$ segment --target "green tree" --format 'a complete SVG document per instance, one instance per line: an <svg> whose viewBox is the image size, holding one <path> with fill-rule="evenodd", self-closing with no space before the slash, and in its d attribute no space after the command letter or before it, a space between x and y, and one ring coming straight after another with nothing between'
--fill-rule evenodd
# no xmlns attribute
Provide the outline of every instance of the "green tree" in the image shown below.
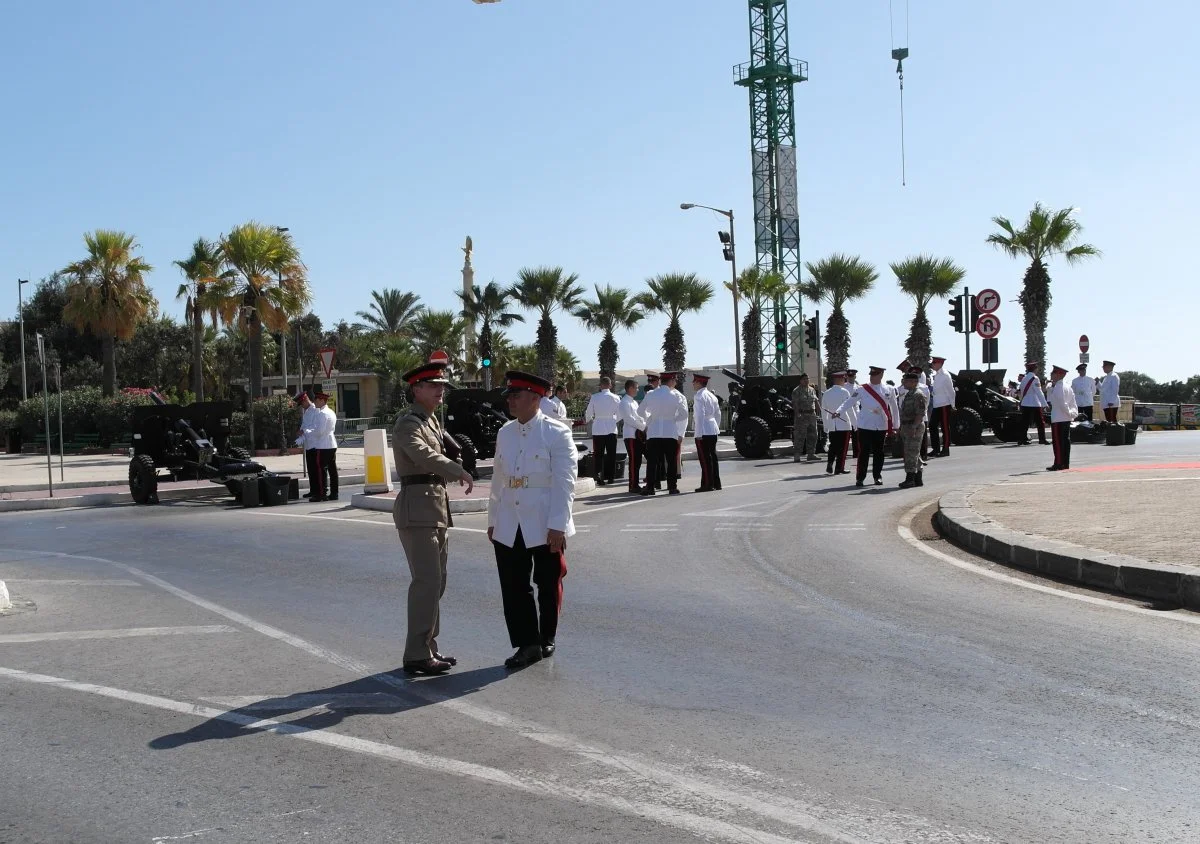
<svg viewBox="0 0 1200 844"><path fill-rule="evenodd" d="M356 328L365 331L376 331L393 336L408 336L417 317L425 310L425 306L421 304L419 295L393 288L389 288L381 291L371 291L372 301L367 310L357 312L357 316L363 320Z"/></svg>
<svg viewBox="0 0 1200 844"><path fill-rule="evenodd" d="M532 373L538 368L538 352L535 344L523 344L521 345L510 345L503 351L503 369ZM554 380L553 372L550 380Z"/></svg>
<svg viewBox="0 0 1200 844"><path fill-rule="evenodd" d="M654 277L646 281L648 290L635 297L636 303L647 310L666 314L669 318L661 348L664 354L664 371L680 371L685 367L686 349L684 333L680 323L682 314L701 310L714 296L713 285L699 279L695 273L666 273Z"/></svg>
<svg viewBox="0 0 1200 844"><path fill-rule="evenodd" d="M576 274L565 274L561 267L538 267L519 270L517 282L509 291L515 301L527 310L538 311L540 315L535 344L538 351L537 374L552 381L555 374L555 360L557 348L557 331L551 317L552 313L559 308L569 311L576 307L583 292Z"/></svg>
<svg viewBox="0 0 1200 844"><path fill-rule="evenodd" d="M602 289L597 285L595 289L597 297L593 300L582 300L572 313L590 330L603 332L598 351L599 370L601 375L614 378L619 355L618 346L614 336L617 329L633 329L646 315L628 290L607 286Z"/></svg>
<svg viewBox="0 0 1200 844"><path fill-rule="evenodd" d="M461 352L466 323L451 310L426 310L414 321L412 345L422 360L428 360L433 351L444 350L449 355L451 369L457 373L462 373L464 364Z"/></svg>
<svg viewBox="0 0 1200 844"><path fill-rule="evenodd" d="M287 330L289 319L303 311L310 301L307 269L301 261L299 251L290 235L274 227L251 221L235 227L220 240L224 271L216 293L219 300L219 311L224 322L245 327L249 337L250 374L249 379L250 395L256 397L262 396L263 352L263 326L276 333Z"/></svg>
<svg viewBox="0 0 1200 844"><path fill-rule="evenodd" d="M475 349L485 348L490 345L494 359L496 356L496 339L493 333L493 326L507 327L518 321L523 322L524 316L508 310L516 301L511 289L500 287L494 280L482 288L475 284L469 297L464 291L456 291L463 305L461 315L465 321L478 323L480 327ZM491 367L484 371L484 389L491 389Z"/></svg>
<svg viewBox="0 0 1200 844"><path fill-rule="evenodd" d="M916 310L910 326L910 332L906 342L907 360L913 365L928 369L931 351L931 329L926 310L927 306L934 298L946 298L965 277L966 271L956 265L948 258L938 259L928 255L917 255L889 265L897 280L900 289L916 300Z"/></svg>
<svg viewBox="0 0 1200 844"><path fill-rule="evenodd" d="M754 266L742 270L738 277L738 293L747 303L749 307L743 319L741 328L743 341L744 374L748 376L761 375L762 349L762 311L764 304L773 303L787 294L788 286L781 274ZM726 282L724 287L732 291L732 283Z"/></svg>
<svg viewBox="0 0 1200 844"><path fill-rule="evenodd" d="M144 319L131 338L118 343L116 349L116 362L121 374L120 384L124 387L150 388L176 394L188 389L188 376L191 359L192 332L188 326L179 324L168 315Z"/></svg>
<svg viewBox="0 0 1200 844"><path fill-rule="evenodd" d="M176 298L185 298L185 318L191 326L191 389L198 401L204 401L204 316L208 316L213 326L217 323L219 298L216 294L215 285L221 275L222 254L219 244L200 238L195 241L189 258L173 262L184 275L186 282L178 287Z"/></svg>
<svg viewBox="0 0 1200 844"><path fill-rule="evenodd" d="M556 351L554 383L564 385L571 392L575 391L582 379L582 371L578 358L565 347L558 347Z"/></svg>
<svg viewBox="0 0 1200 844"><path fill-rule="evenodd" d="M1024 226L1018 229L1006 217L993 217L992 222L1002 230L988 236L987 242L1014 258L1030 261L1018 300L1022 306L1026 339L1026 360L1045 362L1045 336L1051 302L1050 278L1045 262L1052 257L1061 256L1070 264L1102 255L1093 245L1077 242L1083 227L1073 216L1075 208L1067 208L1052 212L1038 202L1030 212Z"/></svg>
<svg viewBox="0 0 1200 844"><path fill-rule="evenodd" d="M102 358L102 391L105 396L114 395L116 385L115 342L131 338L141 320L157 308L157 304L143 277L152 270L151 266L135 253L139 248L134 236L114 230L97 230L84 235L88 255L63 269L69 280L65 290L67 301L62 317L80 331L87 331L100 338Z"/></svg>
<svg viewBox="0 0 1200 844"><path fill-rule="evenodd" d="M826 324L825 339L827 371L833 372L848 368L850 343L849 323L844 314L845 304L863 297L870 291L878 277L875 267L857 256L835 254L816 263L805 263L811 280L799 284L797 288L802 296L814 302L825 302L832 308Z"/></svg>

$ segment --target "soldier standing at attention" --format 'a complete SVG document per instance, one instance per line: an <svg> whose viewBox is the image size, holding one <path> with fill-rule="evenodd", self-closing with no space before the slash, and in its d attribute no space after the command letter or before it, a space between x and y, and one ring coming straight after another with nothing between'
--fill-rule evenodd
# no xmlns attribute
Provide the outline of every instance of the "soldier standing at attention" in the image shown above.
<svg viewBox="0 0 1200 844"><path fill-rule="evenodd" d="M558 385L552 394L547 394L540 399L540 410L549 417L569 424L566 406L567 393L566 386Z"/></svg>
<svg viewBox="0 0 1200 844"><path fill-rule="evenodd" d="M620 402L620 415L622 423L622 433L627 454L629 493L639 493L641 489L638 479L645 447L646 420L639 411L639 404L635 397L638 390L637 381L630 379L625 382L625 393Z"/></svg>
<svg viewBox="0 0 1200 844"><path fill-rule="evenodd" d="M933 376L930 387L932 412L930 431L932 449L931 457L948 456L951 444L950 421L951 412L955 404L955 389L953 379L944 369L945 357L931 357ZM939 439L941 439L941 447L939 450Z"/></svg>
<svg viewBox="0 0 1200 844"><path fill-rule="evenodd" d="M679 445L678 425L681 421L686 423L688 412L686 401L680 393L674 389L677 373L665 372L661 374L661 385L646 396L642 406L647 419L647 439L648 453L647 483L640 494L653 496L658 485L666 481L669 494L679 494L676 472L676 457ZM661 466L665 462L665 471Z"/></svg>
<svg viewBox="0 0 1200 844"><path fill-rule="evenodd" d="M409 674L435 675L447 672L458 661L439 652L437 643L440 627L439 603L446 586L447 564L447 528L452 525L446 482L459 481L469 495L474 486L470 473L444 455L442 431L435 414L447 384L444 363L427 363L402 376L412 390L413 405L408 413L397 420L392 433L392 448L401 488L393 506L393 517L411 572L407 611L408 631L404 653L403 670Z"/></svg>
<svg viewBox="0 0 1200 844"><path fill-rule="evenodd" d="M316 438L317 462L318 468L322 472L323 488L325 492L324 501L336 501L339 497L339 477L336 463L337 443L334 433L337 421L336 413L327 406L328 396L325 392L317 392L314 397L315 404L323 423L320 431Z"/></svg>
<svg viewBox="0 0 1200 844"><path fill-rule="evenodd" d="M507 669L521 669L553 654L562 596L562 580L567 572L565 559L566 539L575 533L571 512L576 474L577 453L569 428L539 412L539 402L551 384L538 376L511 370L505 374L505 391L509 412L515 417L498 432L488 511L488 539L493 543L502 595L505 620L512 646L518 650L504 662ZM538 587L536 604L532 583Z"/></svg>
<svg viewBox="0 0 1200 844"><path fill-rule="evenodd" d="M1106 360L1102 364L1102 368L1105 375L1100 386L1101 408L1106 420L1111 423L1116 423L1118 411L1120 407L1120 399L1119 395L1120 383L1119 375L1114 371L1116 363Z"/></svg>
<svg viewBox="0 0 1200 844"><path fill-rule="evenodd" d="M645 402L647 397L660 386L660 375L656 373L647 373L646 377L647 381L641 401L641 411L645 417L648 431L649 419ZM657 459L657 475L653 476L657 479L656 488L661 489L666 476L666 454L660 454ZM651 453L648 440L645 444L646 472L647 483L651 477Z"/></svg>
<svg viewBox="0 0 1200 844"><path fill-rule="evenodd" d="M818 398L816 392L810 385L807 373L802 373L799 378L799 385L792 391L791 400L794 414L793 425L793 462L801 462L801 456L806 450L808 462L818 461L816 451L818 442L817 409Z"/></svg>
<svg viewBox="0 0 1200 844"><path fill-rule="evenodd" d="M695 492L708 492L722 489L717 454L717 443L720 425L719 420L720 408L716 396L707 389L709 377L695 372L693 378L694 389L693 406L693 432L698 458L701 468L701 485Z"/></svg>
<svg viewBox="0 0 1200 844"><path fill-rule="evenodd" d="M1071 387L1079 412L1085 415L1089 422L1093 420L1094 405L1097 389L1096 381L1091 377L1087 375L1087 365L1080 363L1076 369L1079 374L1071 383Z"/></svg>
<svg viewBox="0 0 1200 844"><path fill-rule="evenodd" d="M1019 385L1020 406L1025 420L1025 429L1023 437L1018 443L1022 445L1029 444L1028 429L1031 422L1037 425L1040 445L1050 444L1046 437L1043 415L1043 408L1047 405L1040 378L1037 373L1039 362L1031 361L1026 363L1026 372Z"/></svg>
<svg viewBox="0 0 1200 844"><path fill-rule="evenodd" d="M869 383L861 385L839 409L839 414L855 405L860 407L858 417L859 455L857 463L856 486L863 488L867 472L868 457L871 457L871 472L876 486L882 485L882 473L886 437L895 430L899 414L894 387L882 384L882 376L885 371L882 367L872 366L869 370Z"/></svg>
<svg viewBox="0 0 1200 844"><path fill-rule="evenodd" d="M900 488L907 488L923 486L923 470L920 455L921 446L924 436L925 421L929 399L919 384L920 368L913 367L903 376L901 389L903 394L899 404L900 431L902 439L906 479L899 484Z"/></svg>
<svg viewBox="0 0 1200 844"><path fill-rule="evenodd" d="M309 477L309 492L304 496L314 501L323 501L325 496L324 473L317 470L317 431L321 424L320 413L310 400L306 391L301 390L294 395L293 400L302 410L301 424L295 444L304 448L305 467Z"/></svg>
<svg viewBox="0 0 1200 844"><path fill-rule="evenodd" d="M604 375L599 382L599 391L591 396L584 415L585 421L592 422L592 433L594 477L598 486L605 486L614 480L616 461L616 446L618 422L621 400L611 392L611 379Z"/></svg>
<svg viewBox="0 0 1200 844"><path fill-rule="evenodd" d="M847 473L845 465L851 427L850 422L838 414L838 410L850 397L850 393L844 385L846 374L840 371L829 374L833 385L823 393L821 400L822 415L829 440L827 448L827 474L834 474L836 465L836 474Z"/></svg>
<svg viewBox="0 0 1200 844"><path fill-rule="evenodd" d="M1048 400L1051 411L1051 432L1054 456L1054 464L1046 468L1049 472L1069 469L1071 444L1070 439L1070 425L1079 413L1073 391L1068 389L1064 379L1068 370L1059 366L1053 366Z"/></svg>
<svg viewBox="0 0 1200 844"><path fill-rule="evenodd" d="M858 432L856 410L857 412L857 403L847 410L847 418L850 424L850 432L848 438L852 457L857 461L860 447ZM845 388L852 396L858 388L857 377L857 369L846 369Z"/></svg>

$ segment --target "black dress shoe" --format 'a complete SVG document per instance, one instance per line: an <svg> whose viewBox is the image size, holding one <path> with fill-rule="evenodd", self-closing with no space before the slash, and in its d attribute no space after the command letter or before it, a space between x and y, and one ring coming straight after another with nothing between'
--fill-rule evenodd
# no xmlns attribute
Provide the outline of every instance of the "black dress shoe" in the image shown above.
<svg viewBox="0 0 1200 844"><path fill-rule="evenodd" d="M669 495L678 495L682 493L679 489L675 488L676 489L669 489L668 492Z"/></svg>
<svg viewBox="0 0 1200 844"><path fill-rule="evenodd" d="M538 645L520 647L513 656L505 660L504 667L511 670L524 668L537 662L542 658L542 648Z"/></svg>
<svg viewBox="0 0 1200 844"><path fill-rule="evenodd" d="M834 474L834 470L832 466L827 466L826 471L827 474L832 475Z"/></svg>
<svg viewBox="0 0 1200 844"><path fill-rule="evenodd" d="M339 496L337 495L330 495L325 498L325 501L335 501L339 500Z"/></svg>
<svg viewBox="0 0 1200 844"><path fill-rule="evenodd" d="M655 495L656 491L654 487L648 486L639 490L638 494L645 496L651 496Z"/></svg>
<svg viewBox="0 0 1200 844"><path fill-rule="evenodd" d="M860 479L859 479L855 481L855 486L860 488L865 486L864 485L864 480Z"/></svg>
<svg viewBox="0 0 1200 844"><path fill-rule="evenodd" d="M845 469L837 470L836 474L840 475L845 474L850 474L850 471Z"/></svg>
<svg viewBox="0 0 1200 844"><path fill-rule="evenodd" d="M1063 470L1063 467L1056 465L1051 466L1047 467L1047 471L1058 471Z"/></svg>
<svg viewBox="0 0 1200 844"><path fill-rule="evenodd" d="M442 654L438 652L434 652L434 659L447 663L451 666L455 666L459 663L456 658Z"/></svg>
<svg viewBox="0 0 1200 844"><path fill-rule="evenodd" d="M714 491L715 487L699 487L694 490L694 492L699 493L709 492Z"/></svg>
<svg viewBox="0 0 1200 844"><path fill-rule="evenodd" d="M320 496L315 496L309 499L313 503L317 503L324 502L326 499Z"/></svg>
<svg viewBox="0 0 1200 844"><path fill-rule="evenodd" d="M443 674L451 670L451 664L436 658L430 658L425 660L403 663L403 669L404 673L412 675L430 675L430 676Z"/></svg>
<svg viewBox="0 0 1200 844"><path fill-rule="evenodd" d="M881 486L883 485L883 481L881 477L875 477L874 480L874 485L877 486Z"/></svg>
<svg viewBox="0 0 1200 844"><path fill-rule="evenodd" d="M556 648L555 643L552 642L541 645L541 654L542 658L547 658L553 655Z"/></svg>

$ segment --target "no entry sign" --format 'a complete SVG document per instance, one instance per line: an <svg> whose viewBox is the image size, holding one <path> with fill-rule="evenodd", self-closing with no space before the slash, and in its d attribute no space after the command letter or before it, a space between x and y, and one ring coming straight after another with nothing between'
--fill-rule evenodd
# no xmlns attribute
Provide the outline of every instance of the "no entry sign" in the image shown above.
<svg viewBox="0 0 1200 844"><path fill-rule="evenodd" d="M431 363L449 363L449 354L444 350L436 350L430 354L429 361Z"/></svg>
<svg viewBox="0 0 1200 844"><path fill-rule="evenodd" d="M1090 344L1088 336L1086 334L1079 337L1079 349L1081 353L1085 354L1089 352Z"/></svg>

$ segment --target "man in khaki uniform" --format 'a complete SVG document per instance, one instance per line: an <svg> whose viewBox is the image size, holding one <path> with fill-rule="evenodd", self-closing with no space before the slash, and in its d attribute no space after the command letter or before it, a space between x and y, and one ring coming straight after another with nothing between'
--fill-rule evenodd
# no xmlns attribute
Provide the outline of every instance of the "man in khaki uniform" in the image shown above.
<svg viewBox="0 0 1200 844"><path fill-rule="evenodd" d="M468 495L473 489L472 477L462 466L445 456L442 431L434 412L442 401L447 380L444 376L445 363L428 363L403 375L412 390L413 405L409 412L397 420L392 433L392 446L400 487L393 509L393 518L410 567L411 577L407 604L408 630L403 660L404 673L433 675L448 672L457 661L438 652L439 619L439 601L445 589L447 568L447 528L452 525L446 482L457 481L465 486Z"/></svg>

